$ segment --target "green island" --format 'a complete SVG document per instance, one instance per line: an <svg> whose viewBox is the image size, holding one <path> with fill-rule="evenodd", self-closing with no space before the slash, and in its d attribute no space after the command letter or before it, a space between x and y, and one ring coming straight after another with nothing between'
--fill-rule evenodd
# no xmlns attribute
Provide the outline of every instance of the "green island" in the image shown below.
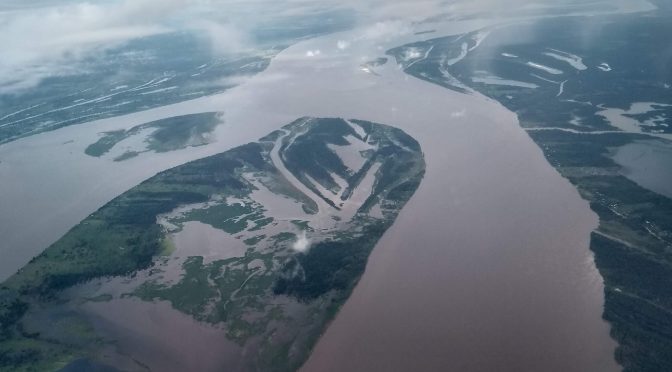
<svg viewBox="0 0 672 372"><path fill-rule="evenodd" d="M619 150L631 144L672 148L672 96L666 83L672 80L670 69L660 66L660 47L668 43L663 35L671 35L670 6L657 0L658 10L641 14L592 17L562 17L509 24L460 35L432 39L403 46L387 51L408 74L465 94L481 93L497 101L517 114L521 125L539 146L550 163L577 188L600 218L599 228L592 234L591 249L605 285L605 304L603 316L611 325L611 335L619 344L615 357L625 371L672 371L672 201L664 190L655 193L614 159ZM593 35L587 42L582 35ZM640 167L648 166L640 158ZM535 35L521 39L519 35Z"/></svg>
<svg viewBox="0 0 672 372"><path fill-rule="evenodd" d="M371 250L416 190L424 175L425 163L419 144L399 129L364 121L332 118L302 118L254 142L162 172L122 194L92 214L0 286L0 371L79 370L83 369L117 370L116 360L130 369L146 370L151 364L143 355L128 354L122 341L98 327L96 309L132 302L148 308L168 303L171 309L222 332L232 345L226 364L250 371L295 371L303 364L320 335L350 294L363 273ZM214 243L197 240L204 236L214 236ZM314 156L301 156L308 151Z"/></svg>
<svg viewBox="0 0 672 372"><path fill-rule="evenodd" d="M221 123L221 113L209 112L172 117L135 126L127 130L119 130L102 133L98 141L88 146L85 150L86 154L93 157L100 157L106 154L121 142L129 138L142 135L143 131L151 130L143 142L144 149L130 150L115 158L114 161L123 161L134 157L145 151L166 152L178 150L193 146L201 146L209 143L208 135Z"/></svg>

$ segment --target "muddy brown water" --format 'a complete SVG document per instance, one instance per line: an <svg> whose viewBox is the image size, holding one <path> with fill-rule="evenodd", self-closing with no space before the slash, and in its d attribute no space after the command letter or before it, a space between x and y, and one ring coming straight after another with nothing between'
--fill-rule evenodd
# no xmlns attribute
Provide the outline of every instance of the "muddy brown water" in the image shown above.
<svg viewBox="0 0 672 372"><path fill-rule="evenodd" d="M176 311L166 302L147 303L137 299L117 299L109 302L89 303L82 306L82 310L97 331L105 335L108 340L113 340L118 353L126 356L153 371L223 371L233 367L230 363L241 351L240 347L227 339L224 331L220 328L196 321L189 316Z"/></svg>
<svg viewBox="0 0 672 372"><path fill-rule="evenodd" d="M550 166L539 149L519 126L516 117L500 105L479 95L459 94L405 75L392 61L369 75L359 69L360 64L390 48L421 38L411 33L383 40L356 30L305 41L282 52L267 70L227 93L30 137L0 147L0 198L4 209L16 212L0 214L0 234L4 238L2 274L6 277L68 229L116 195L161 170L255 140L301 116L356 118L397 126L418 140L425 154L428 172L418 191L373 252L361 282L316 347L303 371L618 371L612 356L616 345L609 336L609 326L602 320L603 286L587 245L590 233L598 220L573 187ZM162 355L184 358L185 366L207 370L221 367L221 355L233 350L220 335L186 345L180 335L199 325L173 319L166 303L143 303L119 302L89 306L90 316L100 316L99 329L119 340L119 347L140 360L160 360ZM120 163L84 156L83 149L98 138L98 133L175 115L223 109L226 123L216 129L217 143L174 153L146 154ZM487 25L487 21L454 22L436 31L440 34L463 32ZM338 49L340 39L351 42L347 50ZM180 370L167 365L156 365L157 370ZM109 312L127 312L122 320ZM322 51L317 57L307 57L314 49Z"/></svg>

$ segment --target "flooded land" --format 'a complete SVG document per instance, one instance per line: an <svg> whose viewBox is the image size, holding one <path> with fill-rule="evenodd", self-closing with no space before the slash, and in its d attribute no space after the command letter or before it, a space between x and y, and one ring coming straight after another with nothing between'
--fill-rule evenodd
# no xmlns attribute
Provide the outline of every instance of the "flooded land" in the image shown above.
<svg viewBox="0 0 672 372"><path fill-rule="evenodd" d="M614 161L622 167L625 175L629 178L646 188L666 196L672 198L672 162L672 144L669 142L651 140L634 142L621 147L616 150L613 156Z"/></svg>
<svg viewBox="0 0 672 372"><path fill-rule="evenodd" d="M63 294L90 345L74 355L69 334L36 346L48 360L94 360L102 364L159 370L248 370L359 371L457 370L480 371L617 371L616 343L605 320L605 297L621 293L617 280L606 287L596 265L596 239L610 239L619 222L599 220L592 194L574 175L620 174L614 165L565 163L563 141L606 134L598 153L612 156L630 178L665 195L665 182L648 180L628 167L662 167L660 160L645 160L649 151L610 136L618 129L594 117L603 108L590 106L591 121L580 108L566 122L587 123L595 133L575 133L574 124L543 123L518 112L532 90L554 99L571 91L571 84L530 77L530 69L548 80L567 69L585 71L580 55L543 49L550 60L519 61L511 77L486 71L467 76L463 62L492 50L490 28L502 20L476 17L446 21L439 17L424 23L393 24L393 29L372 25L308 39L278 52L264 70L223 93L26 137L0 146L0 235L3 241L0 276L10 288L70 289ZM67 276L49 279L50 262L65 262L58 253L95 245L100 222L110 236L97 250L112 258L107 267L78 254L76 274L93 280L83 285ZM168 150L151 149L157 121L208 114L209 120L170 145ZM31 297L28 332L39 332L47 317L68 313ZM512 48L495 53L508 61L524 57L524 51ZM111 151L90 156L93 143ZM51 244L46 254L12 275ZM637 9L608 7L606 14ZM631 134L637 138L651 134L647 128ZM135 229L118 221L136 220ZM513 20L526 22L535 17L526 15ZM143 249L123 251L127 243Z"/></svg>
<svg viewBox="0 0 672 372"><path fill-rule="evenodd" d="M255 142L164 171L126 192L93 213L4 283L1 299L12 324L3 324L5 350L17 368L37 366L45 370L57 369L63 363L70 370L82 362L128 369L218 371L222 369L295 371L304 363L315 343L361 277L371 250L415 191L424 176L425 164L419 144L401 130L367 121L308 117L299 119ZM330 147L367 149L355 154L362 160L343 162ZM300 205L301 215L295 215L295 204ZM380 213L368 213L375 205ZM313 157L303 155L311 150Z"/></svg>
<svg viewBox="0 0 672 372"><path fill-rule="evenodd" d="M218 371L237 368L232 362L234 356L240 353L240 347L226 337L225 331L197 321L188 315L175 310L167 302L151 303L135 299L120 299L112 301L87 303L80 310L92 324L96 332L115 341L118 346L117 350L104 350L100 358L101 362L128 370L177 371L195 370L204 371Z"/></svg>
<svg viewBox="0 0 672 372"><path fill-rule="evenodd" d="M389 51L408 74L453 91L484 94L515 113L521 125L557 171L574 185L600 219L590 239L590 249L595 255L594 261L604 280L605 301L602 316L612 326L610 334L619 344L615 352L616 361L627 371L669 370L672 366L672 341L669 313L672 308L672 294L669 290L672 266L668 255L672 246L672 201L668 196L669 156L672 116L669 88L672 77L669 69L641 68L662 63L659 48L667 42L659 36L670 32L669 7L657 1L661 9L624 16L595 16L587 24L584 17L562 17L482 29L456 36L439 37L403 45Z"/></svg>

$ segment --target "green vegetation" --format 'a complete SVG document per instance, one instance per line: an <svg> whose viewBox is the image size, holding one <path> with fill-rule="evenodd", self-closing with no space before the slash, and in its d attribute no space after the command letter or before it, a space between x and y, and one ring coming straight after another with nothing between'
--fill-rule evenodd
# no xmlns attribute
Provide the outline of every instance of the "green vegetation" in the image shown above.
<svg viewBox="0 0 672 372"><path fill-rule="evenodd" d="M420 152L420 146L416 141L401 130L361 120L351 120L351 122L363 128L366 133L366 138L362 138L348 123L341 119L324 119L312 124L310 131L293 139L290 146L285 140L281 152L288 169L294 174L316 194L322 196L306 175L332 190L336 190L340 188L333 179L332 173L347 181L347 187L341 195L341 200L347 200L375 163L381 163L374 189L369 197L359 210L366 213L373 206L380 196L407 179L408 175L423 174L424 168L424 160L416 155ZM348 145L347 135L376 144L377 148L368 152L364 166L354 173L346 167L342 161L327 145ZM327 203L338 209L331 200L323 197ZM305 153L318 155L306 158Z"/></svg>
<svg viewBox="0 0 672 372"><path fill-rule="evenodd" d="M592 237L591 246L597 266L605 281L605 301L604 318L612 324L612 337L620 343L615 356L626 372L672 371L672 200L648 190L631 181L610 157L614 149L649 136L618 131L599 112L608 107L627 109L636 102L672 103L671 95L663 83L672 79L669 69L661 69L660 45L666 43L660 36L672 32L669 5L657 1L661 9L651 13L620 16L593 17L588 21L582 17L564 17L544 20L534 24L513 25L499 28L458 63L447 65L445 59L459 56L464 41L470 47L474 45L476 33L429 40L400 47L389 51L412 75L457 91L476 90L495 99L518 115L521 124L543 151L549 162L565 177L574 184L600 218L600 226ZM631 117L641 121L656 118L654 125L640 127L644 133L672 132L672 106L654 105L654 111ZM587 69L578 70L545 54L550 48L579 55ZM473 77L492 76L509 81L532 83L538 88L483 83ZM412 61L404 61L405 53L410 47L423 52L432 49L427 58L408 67ZM527 61L533 61L564 72L558 76L531 69ZM602 30L595 38L583 43L575 43L584 35L593 33L585 28ZM606 61L619 64L608 72L595 67ZM520 34L531 35L522 40Z"/></svg>
<svg viewBox="0 0 672 372"><path fill-rule="evenodd" d="M37 87L1 92L0 97L4 114L17 113L0 120L0 144L34 134L132 113L224 92L233 86L223 81L228 77L239 74L255 74L264 70L272 58L289 44L279 42L262 50L218 56L213 55L209 43L194 33L178 32L139 38L128 43L107 49L99 55L83 61L87 67L71 74L46 78ZM123 67L123 74L116 73ZM138 54L146 57L137 58Z"/></svg>
<svg viewBox="0 0 672 372"><path fill-rule="evenodd" d="M146 301L167 301L176 309L200 321L223 326L228 337L248 350L241 358L249 370L291 371L299 368L320 335L346 299L362 274L371 250L418 186L424 174L424 161L418 143L399 130L374 123L358 122L378 149L367 154L368 170L374 162L381 163L372 195L352 221L340 221L350 227L320 232L319 239L307 253L296 253L291 249L299 230L315 233L309 226L311 221L293 220L281 221L267 214L266 208L250 198L255 187L248 179L250 175L273 191L301 202L305 210L316 212L316 204L281 175L270 159L271 142L252 143L162 172L116 198L84 220L3 284L0 293L0 369L29 370L36 368L50 370L96 362L96 353L104 344L78 311L62 311L61 306L78 306L84 303L115 301L107 292L71 298L63 296L63 290L92 279L122 275L138 284L121 297L134 296ZM362 181L363 174L351 174L327 145L336 143L347 144L346 135L358 136L343 119L311 119L293 123L285 127L295 141L282 155L295 175L312 174L327 182L333 169L344 173L352 189ZM237 237L247 247L243 256L207 261L202 257L174 257L175 247L166 229L179 233L180 225L190 221L200 221ZM368 206L379 200L386 201L386 219L368 217ZM180 259L181 278L166 282L164 272L175 259ZM96 145L96 151L103 151L122 135L117 133ZM161 132L161 142L173 146L173 138L180 138L187 132L179 131L174 136ZM299 156L296 151L316 151L316 157ZM156 223L165 219L169 224L166 228ZM280 227L291 231L276 232Z"/></svg>
<svg viewBox="0 0 672 372"><path fill-rule="evenodd" d="M606 310L604 316L606 320L613 324L612 335L619 343L616 358L626 371L664 371L672 369L672 326L669 321L672 296L672 265L667 262L662 262L654 256L629 247L616 241L594 234L591 246L596 255L597 263L604 278L609 284L605 291Z"/></svg>
<svg viewBox="0 0 672 372"><path fill-rule="evenodd" d="M110 151L117 143L123 140L128 137L127 132L123 130L116 130L118 131L104 132L102 137L95 143L90 145L85 149L85 153L90 156L99 157Z"/></svg>
<svg viewBox="0 0 672 372"><path fill-rule="evenodd" d="M75 58L84 68L72 68L68 74L53 74L40 81L39 85L25 89L7 89L0 93L2 112L0 116L0 144L35 134L73 125L84 124L101 119L115 117L221 93L235 86L233 76L252 75L263 71L274 57L286 47L307 38L348 29L354 25L355 17L352 10L328 7L309 14L276 12L261 24L248 30L255 46L242 52L230 50L224 52L214 51L207 35L200 30L168 32L133 39L128 42L112 45L93 55L89 54ZM247 10L236 8L228 16L247 14Z"/></svg>
<svg viewBox="0 0 672 372"><path fill-rule="evenodd" d="M210 112L172 117L139 125L127 130L120 130L104 133L100 139L86 148L85 153L90 156L101 157L122 141L133 136L140 135L144 130L153 129L145 141L149 150L157 152L166 152L178 150L190 146L195 146L207 144L209 140L204 136L212 131L220 122L220 113ZM124 161L140 154L136 151L128 151L113 160L118 161Z"/></svg>
<svg viewBox="0 0 672 372"><path fill-rule="evenodd" d="M196 146L206 144L207 140L204 135L213 131L216 126L221 123L220 113L200 113L169 118L145 124L149 127L158 128L149 137L147 141L149 149L157 152L165 152L172 151L183 148L187 146Z"/></svg>
<svg viewBox="0 0 672 372"><path fill-rule="evenodd" d="M61 290L94 278L125 275L149 267L157 254L166 253L166 245L161 227L156 224L156 216L171 211L181 205L208 201L214 193L226 193L234 195L249 191L248 187L237 175L236 169L247 167L259 170L268 167L262 160L259 144L249 144L227 152L187 164L161 173L116 198L83 221L4 283L0 292L0 318L3 337L0 341L0 365L20 369L24 363L55 363L56 350L66 350L73 345L36 341L25 335L22 330L22 319L32 305L47 306L55 301ZM17 342L24 346L19 351L15 347Z"/></svg>
<svg viewBox="0 0 672 372"><path fill-rule="evenodd" d="M112 300L113 298L113 296L109 294L102 294L100 295L95 297L89 298L86 300L93 302L108 302Z"/></svg>
<svg viewBox="0 0 672 372"><path fill-rule="evenodd" d="M246 230L248 221L257 218L263 217L263 213L256 211L249 205L233 204L235 205L218 204L204 209L196 209L187 213L181 218L176 220L176 222L197 221L208 224L215 228L228 232L230 234L235 234Z"/></svg>
<svg viewBox="0 0 672 372"><path fill-rule="evenodd" d="M138 296L146 300L150 301L156 298L169 298L173 306L183 312L194 315L202 313L205 309L208 299L214 296L215 292L210 287L208 281L208 271L203 269L203 257L191 257L183 264L184 274L183 278L180 282L173 286L165 288L152 282L148 282L142 285L137 292Z"/></svg>
<svg viewBox="0 0 672 372"><path fill-rule="evenodd" d="M134 151L126 151L121 155L114 158L114 161L117 162L124 161L138 156L139 154L140 156L140 152Z"/></svg>
<svg viewBox="0 0 672 372"><path fill-rule="evenodd" d="M654 111L644 114L629 116L642 120L660 116L656 125L641 125L641 131L672 133L672 105L672 96L664 83L672 80L671 71L660 67L660 45L665 43L661 36L672 32L668 10L638 15L606 16L587 19L583 17L564 17L500 27L458 63L449 66L446 61L461 55L463 41L471 48L476 46L477 35L486 29L462 35L437 38L410 44L389 50L388 54L395 57L407 73L435 84L461 92L473 89L491 97L518 114L522 125L526 128L557 127L581 131L610 131L614 129L605 118L596 114L606 107L628 109L634 102L655 102ZM572 53L581 57L587 69L578 71L567 63L546 55L552 49ZM535 84L535 89L508 85L490 84L477 78L495 77L500 79ZM425 60L403 58L408 50L413 49L424 53L432 49ZM545 73L528 65L529 61L562 71L559 75ZM585 43L575 43L596 28L600 29L600 36ZM618 62L618 67L606 72L596 67L605 61ZM530 36L521 40L520 35Z"/></svg>
<svg viewBox="0 0 672 372"><path fill-rule="evenodd" d="M244 243L247 245L253 246L262 241L266 238L266 235L261 235L246 239L245 238Z"/></svg>
<svg viewBox="0 0 672 372"><path fill-rule="evenodd" d="M296 234L288 232L285 232L278 234L269 238L277 242L282 242L296 240Z"/></svg>
<svg viewBox="0 0 672 372"><path fill-rule="evenodd" d="M303 301L309 301L324 295L332 291L340 291L349 294L364 271L369 254L387 228L383 223L368 225L361 235L342 240L321 242L312 247L307 253L292 257L284 264L282 277L276 282L273 290L277 294L286 294L294 296ZM297 269L301 271L302 275L294 275Z"/></svg>
<svg viewBox="0 0 672 372"><path fill-rule="evenodd" d="M294 296L303 301L309 301L333 291L341 291L343 300L347 298L364 271L369 255L376 243L394 220L388 219L377 222L365 223L361 221L356 224L364 226L363 231L357 235L347 234L339 236L338 240L319 242L306 253L291 257L283 266L282 275L275 284L274 289L275 294L286 294ZM401 206L410 198L420 184L424 173L420 172L414 177L395 184L388 190L385 196L387 200ZM368 203L375 198L375 192L372 197L367 200ZM368 208L366 202L360 210ZM296 275L296 270L300 270L301 275ZM380 187L385 190L385 185Z"/></svg>
<svg viewBox="0 0 672 372"><path fill-rule="evenodd" d="M166 237L164 237L161 242L161 249L159 253L157 254L160 256L170 256L176 249L175 245L171 239Z"/></svg>
<svg viewBox="0 0 672 372"><path fill-rule="evenodd" d="M542 133L531 133L533 139L544 146L547 158L566 177L577 186L583 197L590 201L591 207L600 217L600 226L591 241L591 249L595 254L596 264L605 281L605 303L604 318L612 324L612 335L619 343L615 358L628 371L660 371L672 369L672 231L672 200L643 188L620 174L617 166L609 156L609 149L613 146L629 142L639 137L627 134L583 135L555 131Z"/></svg>
<svg viewBox="0 0 672 372"><path fill-rule="evenodd" d="M328 144L345 146L350 143L344 138L349 135L357 137L356 132L346 123L341 119L322 119L311 126L310 132L296 137L289 147L285 141L281 150L288 169L300 179L305 184L311 184L304 174L309 176L331 190L337 190L339 187L330 175L333 173L347 180L350 176L347 168L336 154L328 148ZM316 188L314 193L319 194ZM309 153L313 156L305 156Z"/></svg>

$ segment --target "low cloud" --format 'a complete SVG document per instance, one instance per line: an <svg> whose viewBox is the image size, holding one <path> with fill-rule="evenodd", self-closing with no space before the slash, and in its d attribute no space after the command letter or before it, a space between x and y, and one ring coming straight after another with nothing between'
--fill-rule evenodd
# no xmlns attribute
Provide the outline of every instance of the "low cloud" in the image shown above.
<svg viewBox="0 0 672 372"><path fill-rule="evenodd" d="M462 118L466 116L466 109L461 109L463 110L452 112L450 115L451 118Z"/></svg>
<svg viewBox="0 0 672 372"><path fill-rule="evenodd" d="M345 40L339 40L337 43L337 48L341 50L345 50L345 49L349 48L350 44L351 43Z"/></svg>
<svg viewBox="0 0 672 372"><path fill-rule="evenodd" d="M83 59L137 38L177 31L198 31L209 35L213 52L220 54L230 54L254 48L253 37L249 36L256 24L263 24L278 17L315 16L328 9L348 9L358 14L363 38L383 41L412 32L411 23L436 16L459 13L464 14L505 10L510 12L536 4L537 7L558 4L550 1L514 0L507 2L492 0L469 1L465 0L206 0L108 0L104 1L84 0L5 0L0 5L0 46L2 53L0 60L0 93L30 88L49 76L79 73L82 67L76 64ZM351 40L340 40L336 46L342 50L349 48ZM320 51L311 51L313 58Z"/></svg>
<svg viewBox="0 0 672 372"><path fill-rule="evenodd" d="M304 253L308 251L311 245L311 243L309 239L308 239L305 231L303 231L300 236L298 236L292 247L293 250L297 252Z"/></svg>
<svg viewBox="0 0 672 372"><path fill-rule="evenodd" d="M383 21L377 22L365 28L362 36L364 39L375 40L390 40L400 36L410 34L412 30L407 21L391 20L389 21Z"/></svg>
<svg viewBox="0 0 672 372"><path fill-rule="evenodd" d="M28 7L16 10L16 4L10 10L0 11L0 46L2 50L0 61L0 93L29 88L36 85L44 78L57 75L65 75L78 72L77 62L88 56L120 45L134 39L181 30L199 30L210 36L214 53L228 53L248 48L248 40L237 28L229 24L206 19L199 14L210 6L209 0L119 0L99 3L87 2L74 3L68 2L54 6Z"/></svg>
<svg viewBox="0 0 672 372"><path fill-rule="evenodd" d="M191 27L198 30L203 31L209 36L212 51L216 54L221 55L236 53L250 49L252 45L252 41L248 38L247 34L238 27L231 24L221 23L208 20L203 20L192 23Z"/></svg>

